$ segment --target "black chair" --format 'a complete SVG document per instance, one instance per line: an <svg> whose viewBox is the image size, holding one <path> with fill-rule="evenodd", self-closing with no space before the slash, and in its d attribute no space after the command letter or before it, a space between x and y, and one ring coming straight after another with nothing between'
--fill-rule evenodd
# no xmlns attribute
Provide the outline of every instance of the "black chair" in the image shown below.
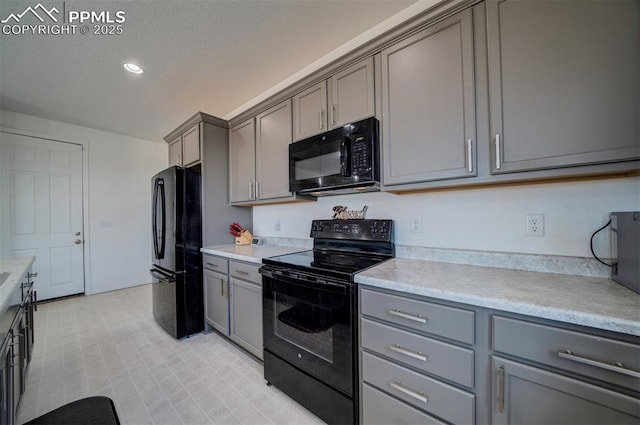
<svg viewBox="0 0 640 425"><path fill-rule="evenodd" d="M93 396L72 402L58 408L26 423L23 425L120 425L120 424L113 401L109 398L104 396Z"/></svg>

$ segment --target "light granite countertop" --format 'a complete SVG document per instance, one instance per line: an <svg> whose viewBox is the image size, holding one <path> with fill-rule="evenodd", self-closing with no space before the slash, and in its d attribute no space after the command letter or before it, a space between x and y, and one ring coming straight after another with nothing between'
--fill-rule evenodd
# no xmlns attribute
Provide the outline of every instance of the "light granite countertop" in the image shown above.
<svg viewBox="0 0 640 425"><path fill-rule="evenodd" d="M608 279L467 265L403 258L395 258L356 275L355 279L357 283L440 299L569 323L640 336L640 295Z"/></svg>
<svg viewBox="0 0 640 425"><path fill-rule="evenodd" d="M277 246L267 245L263 246L243 245L233 245L222 245L205 247L201 248L201 252L208 254L226 257L232 259L254 263L261 264L263 258L289 254L307 250L299 247Z"/></svg>
<svg viewBox="0 0 640 425"><path fill-rule="evenodd" d="M12 259L0 259L0 273L8 272L10 274L0 287L0 316L3 315L6 310L10 305L11 301L15 301L20 302L20 299L14 300L16 292L16 290L22 282L22 278L29 269L35 260L35 256Z"/></svg>

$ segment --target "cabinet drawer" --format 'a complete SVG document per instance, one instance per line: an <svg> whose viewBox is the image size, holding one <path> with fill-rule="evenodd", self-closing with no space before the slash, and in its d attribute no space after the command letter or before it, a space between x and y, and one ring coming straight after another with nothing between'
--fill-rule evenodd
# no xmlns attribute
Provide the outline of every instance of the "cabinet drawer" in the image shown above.
<svg viewBox="0 0 640 425"><path fill-rule="evenodd" d="M382 320L425 332L470 344L474 344L474 312L467 310L440 305L362 289L361 294L361 310L362 314L378 318Z"/></svg>
<svg viewBox="0 0 640 425"><path fill-rule="evenodd" d="M474 395L385 360L368 353L363 353L363 363L362 368L363 380L379 388L383 389L398 398L422 410L429 412L455 424L474 424Z"/></svg>
<svg viewBox="0 0 640 425"><path fill-rule="evenodd" d="M471 388L474 386L474 351L438 341L365 319L361 319L362 346L370 350L431 374L436 375Z"/></svg>
<svg viewBox="0 0 640 425"><path fill-rule="evenodd" d="M640 346L628 343L568 330L493 315L493 350L591 377L636 390L640 389Z"/></svg>
<svg viewBox="0 0 640 425"><path fill-rule="evenodd" d="M221 273L226 274L228 273L228 260L220 257L211 256L204 254L203 257L203 267L207 269Z"/></svg>
<svg viewBox="0 0 640 425"><path fill-rule="evenodd" d="M257 284L261 284L262 281L261 276L258 271L260 266L234 261L229 261L229 267L230 275L237 277L241 279L248 280Z"/></svg>
<svg viewBox="0 0 640 425"><path fill-rule="evenodd" d="M438 420L428 415L423 412L403 403L372 387L363 383L362 404L362 423L368 425L383 425L406 424L444 425L445 423Z"/></svg>

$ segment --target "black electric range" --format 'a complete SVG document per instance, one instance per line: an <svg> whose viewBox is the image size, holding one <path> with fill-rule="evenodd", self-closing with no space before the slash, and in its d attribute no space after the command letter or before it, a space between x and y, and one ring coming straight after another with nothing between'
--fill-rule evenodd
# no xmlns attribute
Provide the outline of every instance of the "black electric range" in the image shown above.
<svg viewBox="0 0 640 425"><path fill-rule="evenodd" d="M264 375L269 385L273 384L329 424L358 423L357 364L357 293L354 282L355 274L394 257L393 224L392 220L313 220L310 234L314 239L313 250L263 259L263 265L260 270L263 276L263 313Z"/></svg>

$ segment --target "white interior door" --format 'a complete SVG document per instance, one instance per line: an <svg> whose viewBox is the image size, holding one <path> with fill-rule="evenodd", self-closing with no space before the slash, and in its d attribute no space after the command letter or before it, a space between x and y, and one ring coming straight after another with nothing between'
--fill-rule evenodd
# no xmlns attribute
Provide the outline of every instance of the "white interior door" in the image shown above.
<svg viewBox="0 0 640 425"><path fill-rule="evenodd" d="M0 137L0 146L2 209L3 256L16 257L35 256L33 271L39 273L34 282L40 300L84 293L84 246L82 188L82 173L83 162L81 145L1 132Z"/></svg>

